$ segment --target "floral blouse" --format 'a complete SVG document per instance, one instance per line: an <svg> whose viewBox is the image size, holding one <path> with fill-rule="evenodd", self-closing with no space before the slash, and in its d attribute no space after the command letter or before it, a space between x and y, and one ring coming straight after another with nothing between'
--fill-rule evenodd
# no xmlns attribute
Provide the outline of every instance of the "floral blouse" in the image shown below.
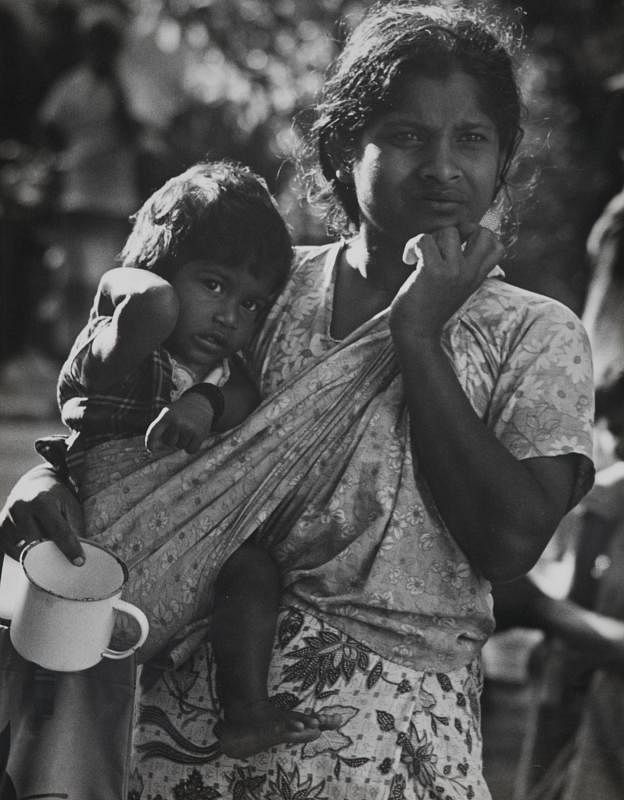
<svg viewBox="0 0 624 800"><path fill-rule="evenodd" d="M416 668L452 669L471 661L493 629L490 583L475 572L442 521L423 477L414 477L407 412L399 373L376 398L362 421L347 464L326 479L327 489L308 498L304 511L287 535L272 539L270 525L264 534L285 572L286 597L390 658ZM556 301L518 288L490 276L447 323L442 342L460 383L477 414L517 459L578 453L576 503L592 484L592 452L593 389L590 352L584 328L571 310ZM343 244L298 248L292 278L271 313L255 348L262 392L268 397L295 374L321 358L337 344L330 334L336 266Z"/></svg>

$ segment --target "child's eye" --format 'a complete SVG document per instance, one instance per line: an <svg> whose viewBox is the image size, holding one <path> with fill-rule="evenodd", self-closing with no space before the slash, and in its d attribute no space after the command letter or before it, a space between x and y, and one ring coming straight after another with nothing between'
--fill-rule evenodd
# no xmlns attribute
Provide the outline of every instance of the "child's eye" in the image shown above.
<svg viewBox="0 0 624 800"><path fill-rule="evenodd" d="M223 292L223 284L219 281L215 279L209 278L204 279L204 285L211 291L219 294Z"/></svg>
<svg viewBox="0 0 624 800"><path fill-rule="evenodd" d="M242 301L242 305L246 310L250 312L255 313L260 310L261 306L260 301L253 299L249 299Z"/></svg>

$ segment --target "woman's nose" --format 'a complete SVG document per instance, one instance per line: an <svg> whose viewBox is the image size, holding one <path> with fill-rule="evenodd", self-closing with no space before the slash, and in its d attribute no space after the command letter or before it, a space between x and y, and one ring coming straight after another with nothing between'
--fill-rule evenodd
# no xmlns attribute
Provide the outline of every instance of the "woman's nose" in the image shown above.
<svg viewBox="0 0 624 800"><path fill-rule="evenodd" d="M420 172L422 176L428 179L432 179L442 183L450 182L459 177L460 171L452 143L445 138L433 138L422 152L422 160L420 166Z"/></svg>

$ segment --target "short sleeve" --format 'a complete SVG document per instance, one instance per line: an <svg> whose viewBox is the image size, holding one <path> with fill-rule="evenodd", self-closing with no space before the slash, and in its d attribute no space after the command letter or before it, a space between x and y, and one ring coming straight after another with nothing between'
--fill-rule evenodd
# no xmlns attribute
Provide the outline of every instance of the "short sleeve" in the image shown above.
<svg viewBox="0 0 624 800"><path fill-rule="evenodd" d="M587 335L581 321L563 304L544 298L542 303L530 304L515 334L509 340L509 346L490 405L489 421L498 438L517 459L577 453L578 470L574 504L588 491L593 481L593 439L594 395L591 352Z"/></svg>
<svg viewBox="0 0 624 800"><path fill-rule="evenodd" d="M91 343L98 334L111 324L112 316L96 316L92 314L87 325L80 331L61 370L57 389L58 393L59 405L62 406L68 396L81 395L88 391L84 381L85 368L91 355Z"/></svg>

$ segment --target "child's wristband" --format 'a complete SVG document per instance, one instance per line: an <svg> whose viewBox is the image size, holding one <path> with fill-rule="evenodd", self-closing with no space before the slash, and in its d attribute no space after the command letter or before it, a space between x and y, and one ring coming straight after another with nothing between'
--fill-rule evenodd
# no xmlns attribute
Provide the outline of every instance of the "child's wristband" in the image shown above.
<svg viewBox="0 0 624 800"><path fill-rule="evenodd" d="M208 400L213 410L213 425L222 416L225 406L223 393L219 387L210 383L198 383L193 385L184 392L182 396L194 393L200 394Z"/></svg>

